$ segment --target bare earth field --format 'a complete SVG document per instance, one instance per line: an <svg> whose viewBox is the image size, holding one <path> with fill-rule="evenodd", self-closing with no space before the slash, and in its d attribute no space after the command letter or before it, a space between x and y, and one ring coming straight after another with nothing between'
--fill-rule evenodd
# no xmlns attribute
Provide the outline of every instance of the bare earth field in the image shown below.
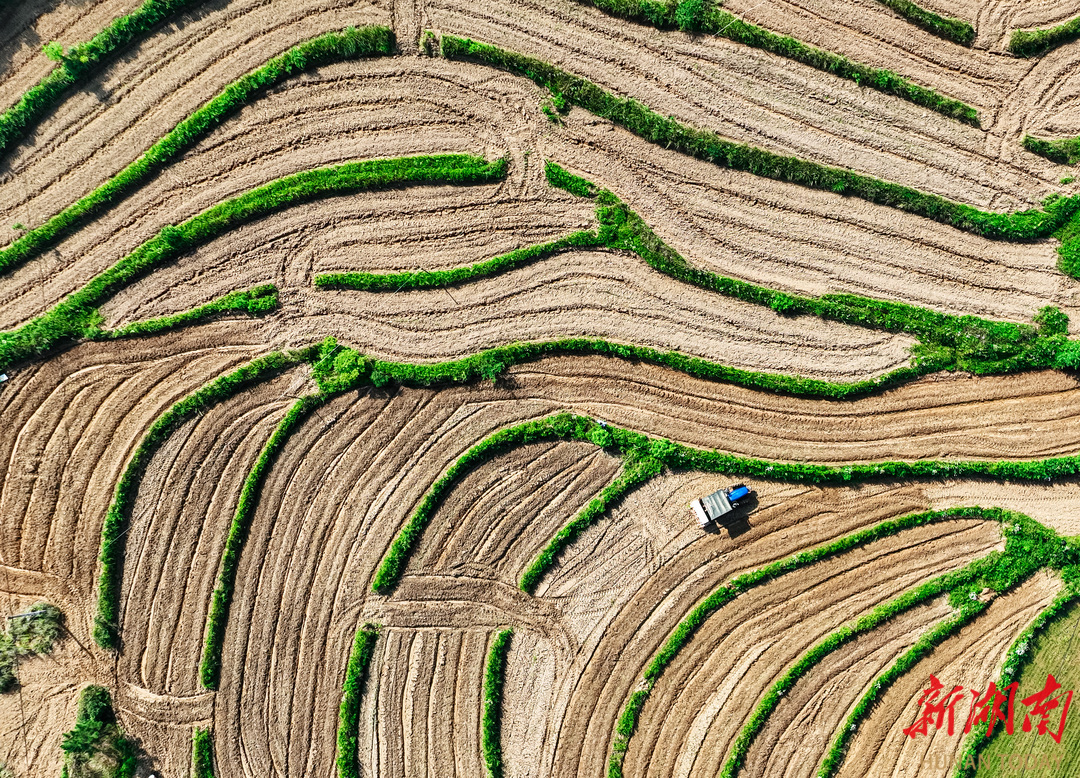
<svg viewBox="0 0 1080 778"><path fill-rule="evenodd" d="M978 128L791 59L718 36L644 26L575 0L469 3L458 0L206 0L98 63L0 156L0 416L0 612L9 617L44 599L63 610L65 630L52 653L18 659L16 688L0 694L0 762L21 778L59 775L80 692L90 684L108 689L118 725L138 746L138 775L193 776L192 734L209 730L216 777L648 778L813 776L880 676L976 600L987 608L944 636L880 695L852 730L835 776L949 775L966 742L958 735L905 736L930 675L977 690L1000 678L1013 643L1080 573L1080 385L1064 339L1080 333L1080 285L1059 267L1059 250L1076 226L1074 169L1025 150L1021 139L1080 136L1080 43L1023 60L1007 52L1014 29L1054 26L1080 14L1076 0L921 0L922 7L975 25L972 48L930 34L875 0L729 0L723 9L763 28L897 74L976 108ZM767 151L856 172L1015 221L1014 211L1065 208L1034 240L992 239L912 211L697 158L575 106L557 113L562 97L496 67L439 57L438 35L465 36L551 63L658 114ZM71 296L207 210L290 175L351 162L450 154L505 161L505 174L482 182L392 183L272 209L118 281L84 309L70 311ZM397 34L393 54L322 62L256 93L171 161L28 256L7 263L19 236L93 193L237 79L314 35L382 24ZM974 374L920 367L912 329L786 313L783 305L675 277L698 269L795 296L850 295L916 306L897 310L976 340L1016 331L972 318L1023 325L1052 305L1070 321L1024 334L1053 353ZM9 109L54 66L40 46L84 41L139 4L128 0L36 0L0 8L0 109ZM383 291L317 287L319 274L448 272L585 231L610 236L613 194L686 263L663 273L632 238L568 249L460 283ZM271 309L180 318L154 333L109 340L101 331L178 315L266 283L277 290ZM739 481L755 492L726 520L701 530L690 501ZM608 356L554 350L525 360L480 351L575 338L606 340ZM1021 464L1037 474L1020 481L936 469L987 461ZM346 681L355 635L379 630L353 697ZM918 513L966 509L842 546L848 537ZM578 417L575 434L507 436L559 414ZM548 162L597 186L598 198L559 189ZM915 367L922 372L843 398L839 387ZM686 466L671 444L732 456L721 465ZM947 574L948 589L859 627ZM499 632L514 629L502 670L489 668ZM757 712L794 667L802 669L763 720ZM724 600L729 585L764 568L772 572ZM919 477L896 476L893 463L931 463ZM804 668L799 662L839 634L848 638ZM654 349L650 362L627 355L629 346ZM230 384L255 359L263 372Z"/></svg>

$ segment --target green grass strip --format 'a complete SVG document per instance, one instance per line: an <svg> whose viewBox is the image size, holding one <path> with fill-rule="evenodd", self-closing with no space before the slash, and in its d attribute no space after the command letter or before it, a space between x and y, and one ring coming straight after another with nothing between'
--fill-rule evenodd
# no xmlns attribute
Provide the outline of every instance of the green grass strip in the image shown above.
<svg viewBox="0 0 1080 778"><path fill-rule="evenodd" d="M244 483L225 544L217 586L213 593L207 619L207 629L204 650L200 668L200 678L204 687L214 691L219 687L222 651L240 557L248 535L263 483L271 467L291 434L314 410L326 401L323 395L309 395L302 398L292 405L263 448Z"/></svg>
<svg viewBox="0 0 1080 778"><path fill-rule="evenodd" d="M876 703L898 679L908 672L921 660L933 653L934 649L965 626L973 622L975 618L986 610L989 604L976 600L962 609L957 615L942 622L922 635L917 642L883 673L879 675L846 719L825 757L818 772L818 778L830 778L836 774L843 762L851 739L857 731L859 723L870 713Z"/></svg>
<svg viewBox="0 0 1080 778"><path fill-rule="evenodd" d="M203 0L148 0L131 13L117 18L88 41L76 44L66 51L57 44L46 44L46 53L58 62L53 70L25 93L16 104L0 115L0 154L24 139L37 122L60 103L65 92L75 86L84 82L106 65L111 57L125 47L144 37L166 19L199 3Z"/></svg>
<svg viewBox="0 0 1080 778"><path fill-rule="evenodd" d="M365 624L356 633L347 666L339 712L339 722L337 736L337 753L336 762L338 778L361 778L361 767L359 757L359 732L362 695L379 632L379 625Z"/></svg>
<svg viewBox="0 0 1080 778"><path fill-rule="evenodd" d="M1043 54L1051 49L1076 40L1080 37L1080 15L1054 27L1022 30L1015 30L1012 34L1008 47L1010 52L1021 57L1031 57Z"/></svg>
<svg viewBox="0 0 1080 778"><path fill-rule="evenodd" d="M710 131L698 129L658 114L634 99L617 97L587 79L570 74L548 63L477 41L445 35L441 40L443 57L474 61L525 76L570 103L621 126L648 141L721 166L776 180L850 196L916 214L987 238L1014 241L1028 241L1048 237L1080 208L1080 196L1051 195L1044 202L1044 208L1008 213L988 212L935 195L853 172L727 140Z"/></svg>
<svg viewBox="0 0 1080 778"><path fill-rule="evenodd" d="M1061 242L1058 250L1059 258L1057 263L1058 267L1062 272L1075 278L1080 278L1080 213L1078 213L1060 229L1054 234Z"/></svg>
<svg viewBox="0 0 1080 778"><path fill-rule="evenodd" d="M978 114L973 107L913 83L894 72L857 63L837 54L808 45L792 37L781 35L745 21L737 16L720 8L720 3L713 0L682 0L666 3L653 0L581 0L609 14L662 29L680 29L687 32L710 34L770 53L854 82L859 85L900 98L973 126L979 126ZM909 6L922 14L918 18L934 26L931 31L946 37L956 34L962 41L969 33L964 27L965 23L933 15L903 0L879 0L889 6ZM973 41L975 31L971 28L970 36Z"/></svg>
<svg viewBox="0 0 1080 778"><path fill-rule="evenodd" d="M193 732L192 761L192 778L214 778L214 766L212 734L210 728L197 728Z"/></svg>
<svg viewBox="0 0 1080 778"><path fill-rule="evenodd" d="M603 489L600 495L589 502L570 522L563 526L527 567L520 579L520 589L532 595L540 581L555 564L560 554L579 538L581 534L620 501L632 490L660 472L660 462L647 457L643 459L628 458L616 480Z"/></svg>
<svg viewBox="0 0 1080 778"><path fill-rule="evenodd" d="M1080 601L1080 594L1075 580L1062 590L1051 604L1041 611L1037 617L1016 638L1009 650L998 685L1001 689L1018 680L1023 669L1035 659L1035 651L1027 649L1077 602ZM972 733L968 738L958 759L954 778L974 778L981 760L980 754L1002 735L1004 728L999 721L991 737L987 738L983 732Z"/></svg>
<svg viewBox="0 0 1080 778"><path fill-rule="evenodd" d="M1044 140L1033 136L1025 135L1022 141L1023 146L1029 151L1042 156L1054 162L1065 165L1074 165L1080 163L1080 136L1061 139Z"/></svg>
<svg viewBox="0 0 1080 778"><path fill-rule="evenodd" d="M288 207L315 199L409 184L442 183L460 185L501 180L505 175L506 163L503 159L491 163L466 155L439 155L356 162L301 172L284 177L217 204L177 226L167 226L133 252L46 312L18 329L0 334L0 369L52 348L62 341L98 332L100 319L97 309L110 296L153 269L239 226Z"/></svg>
<svg viewBox="0 0 1080 778"><path fill-rule="evenodd" d="M481 741L488 778L503 778L503 764L501 744L501 708L507 655L513 633L513 629L506 629L497 633L490 647L485 668L483 691L483 705L481 721Z"/></svg>
<svg viewBox="0 0 1080 778"><path fill-rule="evenodd" d="M155 421L132 454L117 485L103 524L100 557L101 567L98 588L98 600L93 631L94 640L103 648L116 649L120 648L119 611L126 532L141 479L150 460L172 433L184 423L214 405L249 387L309 358L309 353L305 351L271 353L215 380L179 401Z"/></svg>
<svg viewBox="0 0 1080 778"><path fill-rule="evenodd" d="M155 143L137 159L104 184L37 227L31 229L0 251L0 273L8 271L44 250L85 220L111 207L165 166L177 159L259 92L309 68L346 59L391 54L394 47L393 32L388 28L374 26L328 33L299 44L234 82Z"/></svg>
<svg viewBox="0 0 1080 778"><path fill-rule="evenodd" d="M720 773L720 778L734 778L743 767L751 746L784 696L793 689L797 682L830 654L859 637L868 633L903 613L951 591L959 585L970 582L976 576L976 566L969 565L961 570L940 576L900 595L830 634L802 655L772 686L760 701L735 740Z"/></svg>
<svg viewBox="0 0 1080 778"><path fill-rule="evenodd" d="M975 38L975 29L969 22L954 18L944 17L907 0L877 0L914 25L946 40L968 47L972 46Z"/></svg>
<svg viewBox="0 0 1080 778"><path fill-rule="evenodd" d="M441 288L452 285L467 283L520 267L526 264L548 258L567 250L589 248L599 245L596 233L587 231L579 231L554 241L518 249L482 262L447 270L431 271L422 270L390 273L348 272L320 274L315 277L314 286L325 289L345 289L379 292Z"/></svg>
<svg viewBox="0 0 1080 778"><path fill-rule="evenodd" d="M247 290L231 292L215 300L184 312L136 322L111 330L102 330L96 334L87 334L86 337L102 340L110 340L131 337L152 335L203 322L214 317L230 313L241 313L253 316L260 316L278 308L278 290L272 283Z"/></svg>
<svg viewBox="0 0 1080 778"><path fill-rule="evenodd" d="M110 693L106 688L96 685L87 685L80 693L74 728L63 734L61 745L64 755L63 776L103 776L109 778L134 778L138 769L139 750L136 742L125 736L117 721Z"/></svg>

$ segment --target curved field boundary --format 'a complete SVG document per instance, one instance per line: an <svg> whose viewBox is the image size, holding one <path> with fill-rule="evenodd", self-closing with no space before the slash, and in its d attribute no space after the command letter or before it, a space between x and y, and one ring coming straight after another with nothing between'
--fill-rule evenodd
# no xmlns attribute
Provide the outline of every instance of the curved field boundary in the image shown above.
<svg viewBox="0 0 1080 778"><path fill-rule="evenodd" d="M588 442L617 450L623 457L640 460L643 471L659 472L662 467L753 477L782 482L825 484L859 483L870 479L907 480L926 478L938 479L976 477L1023 481L1050 481L1080 473L1080 455L1042 460L1010 462L921 460L908 462L895 461L837 467L816 464L788 463L742 457L683 445L667 439L653 438L567 412L501 429L463 453L429 489L384 556L372 580L372 590L385 594L394 588L403 573L409 557L418 544L423 531L457 480L473 468L514 447L528 443L561 440ZM1056 550L1071 557L1080 551L1079 546ZM1029 519L1031 531L1051 532ZM947 511L925 515L950 515ZM598 514L589 513L590 519L594 521Z"/></svg>
<svg viewBox="0 0 1080 778"><path fill-rule="evenodd" d="M1063 571L1066 587L1048 607L1044 609L1028 627L1019 635L1010 647L998 686L1003 689L1018 679L1022 671L1035 658L1035 652L1026 650L1034 640L1044 633L1080 599L1079 577L1080 570L1073 568ZM977 733L970 736L959 756L955 778L974 778L980 761L980 754L997 738L1001 736L1003 729L999 721L990 739Z"/></svg>
<svg viewBox="0 0 1080 778"><path fill-rule="evenodd" d="M1042 156L1054 162L1065 165L1074 165L1080 163L1080 136L1067 138L1046 140L1029 135L1025 135L1022 141L1024 148L1031 152Z"/></svg>
<svg viewBox="0 0 1080 778"><path fill-rule="evenodd" d="M60 48L46 48L50 57L57 60L57 64L52 71L23 95L16 104L0 115L0 154L26 137L34 125L49 111L57 106L68 89L86 80L114 54L149 33L171 16L199 4L203 0L146 0L140 7L131 13L117 18L88 41L76 44L65 51Z"/></svg>
<svg viewBox="0 0 1080 778"><path fill-rule="evenodd" d="M277 286L267 283L251 289L232 292L208 303L179 313L136 322L111 330L101 330L96 334L86 336L94 339L109 340L131 337L152 335L190 325L205 322L214 317L230 313L245 313L250 316L261 316L276 309L279 302Z"/></svg>
<svg viewBox="0 0 1080 778"><path fill-rule="evenodd" d="M818 778L832 778L840 768L846 755L846 750L860 723L871 711L876 700L898 679L924 658L930 655L938 645L970 623L990 605L977 600L963 606L956 616L942 622L922 635L912 648L899 657L886 671L878 676L845 721L826 755L818 772Z"/></svg>
<svg viewBox="0 0 1080 778"><path fill-rule="evenodd" d="M485 667L483 690L483 707L481 721L481 744L488 778L503 778L503 765L501 743L501 712L507 655L513 633L513 629L506 629L497 633L491 645Z"/></svg>
<svg viewBox="0 0 1080 778"><path fill-rule="evenodd" d="M155 143L137 159L105 183L78 201L21 236L0 251L0 273L5 272L37 255L84 220L113 205L155 173L180 156L259 92L311 67L347 59L390 54L394 47L393 31L385 27L372 26L328 33L311 39L292 48L234 82Z"/></svg>
<svg viewBox="0 0 1080 778"><path fill-rule="evenodd" d="M1061 242L1058 251L1059 255L1058 266L1061 271L1075 278L1080 278L1080 212L1054 234Z"/></svg>
<svg viewBox="0 0 1080 778"><path fill-rule="evenodd" d="M623 760L644 704L666 668L710 615L742 593L770 580L902 530L937 521L966 518L1012 522L1020 531L1006 534L1006 551L977 560L965 569L930 582L872 611L865 619L884 621L900 612L892 609L903 606L908 596L919 600L923 590L936 596L950 590L965 593L986 587L1001 593L1010 589L1044 566L1059 569L1068 564L1077 564L1079 548L1073 547L1064 553L1060 536L1027 516L999 509L955 508L914 514L890 520L809 551L801 552L740 576L719 587L681 621L647 667L636 691L632 693L615 727L607 778L621 778ZM959 596L956 603L964 608L957 618L943 623L925 635L883 675L879 677L856 706L825 760L838 768L853 723L858 722L890 684L947 637L969 622L985 605L978 599L967 604ZM764 698L736 742L736 749L724 768L724 776L730 777L739 767L753 736L777 702L775 686ZM846 634L840 629L803 657L812 661L797 663L777 684L792 683L829 651L828 644Z"/></svg>
<svg viewBox="0 0 1080 778"><path fill-rule="evenodd" d="M98 587L98 600L93 631L94 640L103 648L118 649L120 644L119 623L119 605L123 575L124 537L141 478L153 455L179 426L208 406L224 400L245 388L310 358L310 350L271 353L219 378L178 402L156 420L133 453L115 490L113 499L103 523L100 556L101 568Z"/></svg>
<svg viewBox="0 0 1080 778"><path fill-rule="evenodd" d="M137 249L43 314L15 330L0 334L0 368L50 349L63 340L97 333L99 317L97 308L116 291L158 266L238 226L295 204L325 197L408 184L434 183L467 184L499 180L505 176L506 160L489 163L481 159L464 155L437 155L357 162L305 171L284 177L217 204L177 226L167 226Z"/></svg>
<svg viewBox="0 0 1080 778"><path fill-rule="evenodd" d="M720 3L713 0L684 0L668 3L645 0L630 2L626 0L579 0L612 15L663 29L681 29L687 32L710 34L771 53L913 103L973 126L980 126L976 109L960 101L946 97L931 89L919 86L891 71L854 62L845 57L804 43L792 37L779 34L750 23L731 13L720 8ZM905 0L878 0L915 24L950 40L969 46L974 39L974 29L966 23L932 14Z"/></svg>
<svg viewBox="0 0 1080 778"><path fill-rule="evenodd" d="M359 734L361 699L379 632L379 625L367 624L360 628L355 636L347 666L339 712L339 723L337 737L337 753L336 762L338 778L361 778L361 767L359 759Z"/></svg>
<svg viewBox="0 0 1080 778"><path fill-rule="evenodd" d="M860 636L864 635L918 605L927 603L939 596L953 592L977 578L977 562L973 562L961 570L941 576L913 589L877 607L851 624L844 625L803 654L768 691L760 701L734 742L720 774L720 778L734 778L743 767L752 742L762 730L785 694L793 688L798 681L829 654ZM962 614L971 609L982 610L971 606L972 600L961 604ZM850 727L850 720L844 724Z"/></svg>
<svg viewBox="0 0 1080 778"><path fill-rule="evenodd" d="M441 39L441 54L448 59L473 61L524 76L572 104L608 120L657 145L731 169L815 189L830 191L906 211L994 240L1030 241L1048 237L1080 209L1080 196L1051 195L1044 202L1044 208L1006 213L987 212L943 197L865 175L727 140L713 132L696 128L658 114L633 98L620 98L583 77L574 75L546 62L471 39L445 35Z"/></svg>
<svg viewBox="0 0 1080 778"><path fill-rule="evenodd" d="M1009 51L1017 56L1026 58L1041 55L1052 49L1076 40L1080 37L1080 15L1063 23L1049 28L1024 29L1016 30L1012 33L1008 46Z"/></svg>
<svg viewBox="0 0 1080 778"><path fill-rule="evenodd" d="M213 747L211 731L205 728L196 728L193 734L192 757L192 778L214 778L214 768Z"/></svg>
<svg viewBox="0 0 1080 778"><path fill-rule="evenodd" d="M213 691L219 687L221 658L239 560L248 534L263 482L270 468L291 434L313 411L325 402L326 398L320 394L304 396L290 408L265 445L245 481L229 531L223 552L218 584L213 593L207 618L207 628L204 650L200 668L200 678L204 687Z"/></svg>
<svg viewBox="0 0 1080 778"><path fill-rule="evenodd" d="M992 321L973 316L956 316L902 303L884 301L848 294L832 294L814 298L791 294L695 268L660 239L643 220L608 190L597 192L595 186L547 160L545 171L551 185L597 200L598 231L581 231L549 243L523 248L473 265L438 271L419 271L378 274L357 272L316 275L315 287L397 292L403 289L429 289L467 283L537 261L571 248L602 248L631 251L654 269L685 283L790 315L809 314L850 325L913 335L921 342L914 353L916 366L966 370L979 374L1074 365L1074 348L1066 340L1067 318L1051 306L1042 309L1036 318L1037 327ZM1071 248L1063 239L1063 251Z"/></svg>
<svg viewBox="0 0 1080 778"><path fill-rule="evenodd" d="M914 25L946 40L968 47L973 45L976 32L972 24L963 20L949 17L944 17L907 0L877 0Z"/></svg>

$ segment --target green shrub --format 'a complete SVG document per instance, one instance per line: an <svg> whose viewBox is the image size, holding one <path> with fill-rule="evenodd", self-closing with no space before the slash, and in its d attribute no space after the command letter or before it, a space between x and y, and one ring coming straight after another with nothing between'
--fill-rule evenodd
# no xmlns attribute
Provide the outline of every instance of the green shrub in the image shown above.
<svg viewBox="0 0 1080 778"><path fill-rule="evenodd" d="M305 351L271 353L213 381L175 404L154 422L131 456L117 485L103 524L100 556L101 568L98 587L98 604L93 633L95 641L104 648L119 649L119 604L123 573L124 542L127 526L142 476L153 455L180 425L213 404L223 401L238 392L309 358L309 353Z"/></svg>
<svg viewBox="0 0 1080 778"><path fill-rule="evenodd" d="M69 778L134 778L138 764L135 742L125 737L117 722L108 690L100 686L91 685L84 688L80 695L75 727L63 735L61 747L65 754L64 774Z"/></svg>
<svg viewBox="0 0 1080 778"><path fill-rule="evenodd" d="M483 706L481 722L481 733L482 747L488 778L503 778L503 766L501 744L501 711L506 659L513 633L513 629L506 629L497 633L491 645L485 668L483 692Z"/></svg>
<svg viewBox="0 0 1080 778"><path fill-rule="evenodd" d="M45 655L51 653L54 645L60 636L64 617L59 608L46 602L35 602L20 617L7 619L5 623L7 628L0 632L0 693L5 693L17 687L16 665L19 659L36 655Z"/></svg>
<svg viewBox="0 0 1080 778"><path fill-rule="evenodd" d="M473 60L525 76L545 88L563 95L573 104L609 120L651 142L724 167L816 189L831 191L841 188L845 195L906 211L992 239L1026 241L1044 238L1065 223L1080 208L1080 197L1051 196L1044 203L1044 208L1004 214L988 212L935 195L852 172L726 140L711 131L697 129L657 114L635 100L616 97L588 80L565 72L550 64L487 44L451 36L442 36L442 51L448 58Z"/></svg>
<svg viewBox="0 0 1080 778"><path fill-rule="evenodd" d="M263 482L278 455L291 434L325 400L321 394L302 397L292 405L263 448L244 483L225 543L217 585L213 593L207 618L207 629L203 655L200 667L200 679L206 689L217 690L220 680L221 658L233 592L241 554L248 535L251 521L258 502Z"/></svg>
<svg viewBox="0 0 1080 778"><path fill-rule="evenodd" d="M1029 151L1047 158L1056 163L1067 165L1074 165L1080 163L1080 136L1051 140L1046 140L1025 134L1021 144ZM1063 179L1062 183L1067 183Z"/></svg>
<svg viewBox="0 0 1080 778"><path fill-rule="evenodd" d="M379 625L365 624L356 634L347 666L340 707L337 740L337 757L336 761L338 778L361 778L361 768L359 760L359 734L361 699L378 635Z"/></svg>
<svg viewBox="0 0 1080 778"><path fill-rule="evenodd" d="M30 230L0 251L0 272L7 271L40 253L85 220L112 206L194 145L257 94L308 68L349 58L390 54L394 47L393 32L385 27L365 27L324 34L297 45L234 82L150 147L147 151L110 180L34 229ZM147 0L143 7L168 5L168 0ZM65 74L65 87L75 81ZM67 73L66 66L52 71ZM19 125L18 133L24 131L26 123ZM184 5L175 1L170 5Z"/></svg>
<svg viewBox="0 0 1080 778"><path fill-rule="evenodd" d="M975 28L969 23L958 19L943 17L919 6L907 0L877 0L913 24L937 36L964 46L971 47L975 38Z"/></svg>
<svg viewBox="0 0 1080 778"><path fill-rule="evenodd" d="M193 734L192 761L192 778L214 778L213 744L211 730L204 728L195 728Z"/></svg>
<svg viewBox="0 0 1080 778"><path fill-rule="evenodd" d="M1052 28L1021 30L1015 30L1011 37L1008 48L1014 54L1021 57L1030 57L1042 54L1051 49L1080 38L1080 15Z"/></svg>

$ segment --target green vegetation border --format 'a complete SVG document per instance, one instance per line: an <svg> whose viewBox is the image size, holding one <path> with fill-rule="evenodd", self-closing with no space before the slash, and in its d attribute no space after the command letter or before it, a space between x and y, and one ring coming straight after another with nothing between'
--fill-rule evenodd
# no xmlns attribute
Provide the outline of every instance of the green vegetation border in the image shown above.
<svg viewBox="0 0 1080 778"><path fill-rule="evenodd" d="M85 81L114 54L149 33L171 16L199 4L203 0L147 0L130 14L118 17L88 41L76 44L66 51L54 44L45 46L47 54L57 60L57 66L26 92L15 105L0 114L0 154L25 138L34 125L61 102L62 95L69 89Z"/></svg>
<svg viewBox="0 0 1080 778"><path fill-rule="evenodd" d="M501 742L501 711L507 655L513 634L513 629L506 629L498 632L492 642L486 662L483 689L483 706L481 720L481 744L488 778L503 778L503 764Z"/></svg>
<svg viewBox="0 0 1080 778"><path fill-rule="evenodd" d="M380 629L378 625L366 624L357 630L347 666L339 712L336 765L338 778L361 778L361 768L359 760L359 732L361 705L361 698Z"/></svg>
<svg viewBox="0 0 1080 778"><path fill-rule="evenodd" d="M210 728L195 728L193 733L192 754L192 778L215 778L212 734Z"/></svg>
<svg viewBox="0 0 1080 778"><path fill-rule="evenodd" d="M1031 57L1043 54L1051 49L1071 42L1080 38L1080 15L1052 28L1018 29L1013 32L1008 45L1009 51L1018 57Z"/></svg>
<svg viewBox="0 0 1080 778"><path fill-rule="evenodd" d="M1054 162L1065 165L1074 165L1080 163L1080 136L1067 138L1046 140L1029 135L1025 135L1022 141L1024 148L1031 152L1042 156Z"/></svg>
<svg viewBox="0 0 1080 778"><path fill-rule="evenodd" d="M966 21L954 18L944 17L907 0L877 0L914 25L946 40L968 47L973 45L976 33L973 25Z"/></svg>
<svg viewBox="0 0 1080 778"><path fill-rule="evenodd" d="M446 35L441 40L442 56L451 59L474 61L524 76L570 103L611 121L650 142L725 167L780 181L854 197L916 214L990 239L1016 241L1028 241L1047 237L1066 222L1080 207L1080 196L1051 195L1044 202L1044 208L1008 213L988 212L932 194L853 172L727 140L710 131L698 129L658 114L636 100L617 97L587 79L570 74L546 62L472 40Z"/></svg>
<svg viewBox="0 0 1080 778"><path fill-rule="evenodd" d="M107 778L135 778L138 767L138 755L136 743L125 736L117 722L110 693L106 688L96 685L87 685L80 693L74 728L62 735L61 748L65 754L62 776L66 778L71 774L72 762L85 764L96 759L94 774Z"/></svg>
<svg viewBox="0 0 1080 778"><path fill-rule="evenodd" d="M244 483L223 550L218 583L212 595L208 615L204 650L200 668L200 679L205 688L215 691L219 687L222 651L240 557L247 538L263 482L271 467L290 435L314 410L326 401L322 394L304 396L293 404L267 441Z"/></svg>
<svg viewBox="0 0 1080 778"><path fill-rule="evenodd" d="M279 303L278 290L274 284L266 284L248 290L234 291L210 302L183 312L136 322L111 330L102 330L98 333L86 333L84 337L102 340L112 340L131 337L148 336L177 329L181 327L205 322L215 317L231 313L245 314L255 317L264 315L277 308Z"/></svg>
<svg viewBox="0 0 1080 778"><path fill-rule="evenodd" d="M762 50L910 102L972 126L980 126L976 109L958 100L946 97L931 89L919 86L891 71L855 62L841 55L812 46L792 37L779 34L750 23L731 13L721 9L719 3L712 0L683 0L667 3L648 0L579 0L611 15L663 29L680 29L687 32L708 34L729 39L736 43ZM902 7L913 13L909 20L945 38L968 45L974 38L974 29L965 23L931 14L906 0L878 0L899 12Z"/></svg>
<svg viewBox="0 0 1080 778"><path fill-rule="evenodd" d="M153 455L176 429L208 407L231 397L241 390L270 377L309 358L309 351L273 352L218 378L179 401L155 421L132 454L114 491L114 496L103 523L100 556L101 567L98 586L98 600L93 631L94 640L103 648L116 649L120 647L119 613L126 531L141 479Z"/></svg>
<svg viewBox="0 0 1080 778"><path fill-rule="evenodd" d="M31 229L0 251L0 273L6 272L44 250L82 221L103 211L116 203L155 173L177 159L259 92L311 67L351 58L390 54L394 47L394 36L390 28L371 26L323 34L294 47L234 82L155 143L137 159L108 181L39 226Z"/></svg>

